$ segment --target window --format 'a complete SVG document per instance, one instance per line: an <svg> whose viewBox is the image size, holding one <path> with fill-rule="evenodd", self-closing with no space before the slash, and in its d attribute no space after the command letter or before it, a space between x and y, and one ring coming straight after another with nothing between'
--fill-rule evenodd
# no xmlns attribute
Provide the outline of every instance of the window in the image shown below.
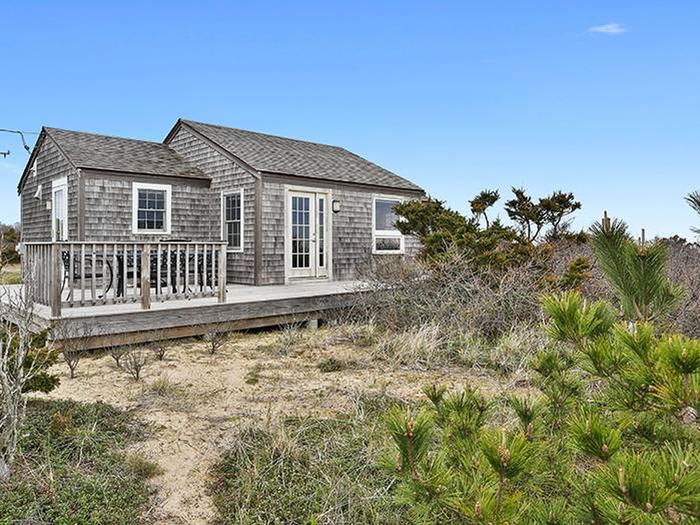
<svg viewBox="0 0 700 525"><path fill-rule="evenodd" d="M404 245L404 238L395 225L397 217L393 207L403 201L402 199L391 197L375 197L373 207L373 253L382 254L403 253Z"/></svg>
<svg viewBox="0 0 700 525"><path fill-rule="evenodd" d="M171 200L171 185L163 185L140 183L133 183L133 233L150 234L170 234Z"/></svg>
<svg viewBox="0 0 700 525"><path fill-rule="evenodd" d="M228 251L243 251L243 197L244 195L243 188L234 192L222 194L222 237L227 243Z"/></svg>

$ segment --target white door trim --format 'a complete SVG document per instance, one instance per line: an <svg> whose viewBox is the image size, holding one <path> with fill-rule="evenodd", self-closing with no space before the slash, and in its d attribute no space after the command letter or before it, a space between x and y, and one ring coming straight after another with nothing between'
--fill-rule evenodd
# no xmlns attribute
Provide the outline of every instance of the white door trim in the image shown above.
<svg viewBox="0 0 700 525"><path fill-rule="evenodd" d="M285 184L284 189L284 228L285 232L284 243L284 262L285 284L289 283L291 279L332 279L333 271L333 248L332 190L325 188ZM316 232L318 196L325 196L325 267L319 270L318 265L318 252L317 245L314 245L314 271L312 275L306 276L300 276L292 270L291 237L291 197L293 193L300 193L312 196L313 208L313 231Z"/></svg>

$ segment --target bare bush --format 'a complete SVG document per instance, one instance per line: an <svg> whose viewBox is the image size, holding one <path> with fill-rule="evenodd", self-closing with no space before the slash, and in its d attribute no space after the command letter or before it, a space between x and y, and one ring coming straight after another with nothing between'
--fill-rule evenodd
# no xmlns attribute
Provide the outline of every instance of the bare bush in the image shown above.
<svg viewBox="0 0 700 525"><path fill-rule="evenodd" d="M110 355L115 362L117 367L121 368L121 360L128 351L128 347L123 345L113 346L110 349Z"/></svg>
<svg viewBox="0 0 700 525"><path fill-rule="evenodd" d="M160 334L156 334L157 339L155 341L151 342L149 346L156 359L160 361L163 361L170 347L168 341L160 336Z"/></svg>
<svg viewBox="0 0 700 525"><path fill-rule="evenodd" d="M89 349L90 337L93 335L92 328L89 323L85 322L77 323L71 322L57 325L51 333L56 345L60 348L64 360L69 369L70 378L74 379L76 370L81 358Z"/></svg>
<svg viewBox="0 0 700 525"><path fill-rule="evenodd" d="M227 338L227 333L224 326L219 325L215 325L208 330L203 337L203 339L207 344L208 352L212 355L217 354L226 342Z"/></svg>
<svg viewBox="0 0 700 525"><path fill-rule="evenodd" d="M70 379L74 379L75 375L75 371L77 367L81 357L81 353L79 351L64 349L62 352L63 357L65 362L69 368L70 374Z"/></svg>
<svg viewBox="0 0 700 525"><path fill-rule="evenodd" d="M45 346L45 334L41 341L32 333L33 321L32 302L21 294L3 290L0 294L0 356L0 402L2 407L0 411L0 480L7 480L10 476L15 458L19 438L26 413L26 392L34 390L49 391L56 386L57 381L53 381L46 371L55 360L55 352ZM36 383L36 379L42 379L41 384ZM12 317L12 324L6 319Z"/></svg>
<svg viewBox="0 0 700 525"><path fill-rule="evenodd" d="M533 262L499 272L474 267L465 255L457 253L447 253L439 259L428 262L417 260L394 261L378 265L365 279L365 286L374 293L363 293L360 289L356 295L353 310L356 318L362 320L373 320L381 326L400 332L416 326L436 323L448 334L473 333L481 337L492 339L520 324L537 323L543 319L539 301L542 281L545 271Z"/></svg>
<svg viewBox="0 0 700 525"><path fill-rule="evenodd" d="M137 348L130 348L123 357L122 368L130 374L135 381L139 381L143 368L148 364L148 353L142 346Z"/></svg>
<svg viewBox="0 0 700 525"><path fill-rule="evenodd" d="M683 298L679 306L669 317L668 322L672 330L678 331L690 337L700 338L700 245L696 243L689 243L678 237L663 240L667 247L669 259L668 266L669 277L671 281L682 286L685 291Z"/></svg>

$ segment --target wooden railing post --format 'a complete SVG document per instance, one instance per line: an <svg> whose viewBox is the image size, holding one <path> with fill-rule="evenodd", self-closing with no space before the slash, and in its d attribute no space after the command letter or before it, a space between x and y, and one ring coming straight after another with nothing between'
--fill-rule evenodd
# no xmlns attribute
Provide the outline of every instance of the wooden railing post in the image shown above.
<svg viewBox="0 0 700 525"><path fill-rule="evenodd" d="M141 301L142 309L150 309L151 305L150 288L150 244L145 244L142 249L141 258Z"/></svg>
<svg viewBox="0 0 700 525"><path fill-rule="evenodd" d="M227 264L226 260L227 256L227 243L222 243L219 248L219 256L218 279L218 303L226 303L226 298L227 293L226 286Z"/></svg>
<svg viewBox="0 0 700 525"><path fill-rule="evenodd" d="M61 291L63 263L61 257L61 245L55 242L51 244L51 254L49 262L50 266L50 276L49 299L52 317L57 318L61 316Z"/></svg>

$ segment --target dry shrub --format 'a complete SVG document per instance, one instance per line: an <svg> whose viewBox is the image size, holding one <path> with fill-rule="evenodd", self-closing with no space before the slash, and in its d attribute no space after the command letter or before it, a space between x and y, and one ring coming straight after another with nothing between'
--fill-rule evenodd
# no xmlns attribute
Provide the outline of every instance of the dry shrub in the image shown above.
<svg viewBox="0 0 700 525"><path fill-rule="evenodd" d="M117 367L121 368L121 360L126 353L128 352L129 348L123 345L118 346L114 346L110 348L110 355L115 362Z"/></svg>
<svg viewBox="0 0 700 525"><path fill-rule="evenodd" d="M543 319L539 301L544 271L533 263L499 272L475 268L466 256L458 253L449 253L439 259L428 262L417 260L397 260L377 265L372 273L365 277L366 285L373 293L356 293L353 311L357 319L364 320L372 319L379 325L395 331L402 332L413 327L431 324L440 326L446 334L459 334L470 333L489 339L494 339L517 325L537 323Z"/></svg>
<svg viewBox="0 0 700 525"><path fill-rule="evenodd" d="M669 258L668 271L671 281L682 286L685 290L685 294L678 308L669 318L670 328L674 331L678 331L690 337L700 338L700 246L696 243L689 243L678 237L673 237L664 241L667 246Z"/></svg>
<svg viewBox="0 0 700 525"><path fill-rule="evenodd" d="M75 371L77 367L81 357L81 352L71 349L64 349L62 353L64 360L69 368L70 372L70 379L74 379L75 375Z"/></svg>
<svg viewBox="0 0 700 525"><path fill-rule="evenodd" d="M139 381L143 368L148 364L148 353L145 349L138 347L140 348L130 348L122 358L122 368L130 374L135 381Z"/></svg>
<svg viewBox="0 0 700 525"><path fill-rule="evenodd" d="M155 358L160 361L163 361L170 347L169 343L164 337L161 333L157 333L155 340L151 342L149 346Z"/></svg>
<svg viewBox="0 0 700 525"><path fill-rule="evenodd" d="M206 343L208 352L212 355L218 353L225 343L227 339L227 334L223 327L219 326L213 326L207 331L203 337L203 339Z"/></svg>

